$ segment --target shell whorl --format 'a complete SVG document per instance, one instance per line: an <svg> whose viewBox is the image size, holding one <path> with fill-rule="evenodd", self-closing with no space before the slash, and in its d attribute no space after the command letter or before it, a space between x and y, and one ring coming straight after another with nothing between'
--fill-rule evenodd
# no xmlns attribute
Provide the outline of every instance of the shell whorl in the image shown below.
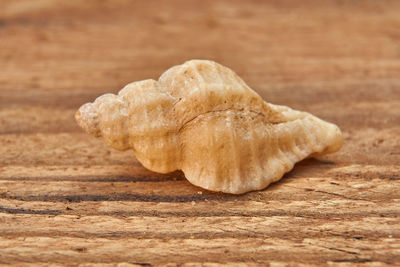
<svg viewBox="0 0 400 267"><path fill-rule="evenodd" d="M161 75L158 81L146 80L128 84L117 95L107 94L99 97L94 102L83 105L76 114L76 120L85 131L95 136L101 136L111 147L122 150L131 148L140 162L147 168L154 171L164 173L180 169L184 172L187 179L194 184L210 190L232 193L240 193L265 188L270 183L278 180L299 161L310 156L335 152L341 147L343 141L339 128L308 113L293 110L287 107L267 103L230 69L211 61L201 60L193 60L171 68Z"/></svg>
<svg viewBox="0 0 400 267"><path fill-rule="evenodd" d="M101 136L100 133L98 117L98 112L96 106L92 103L87 103L83 105L82 105L76 113L75 118L79 126L85 130L88 133L97 137Z"/></svg>

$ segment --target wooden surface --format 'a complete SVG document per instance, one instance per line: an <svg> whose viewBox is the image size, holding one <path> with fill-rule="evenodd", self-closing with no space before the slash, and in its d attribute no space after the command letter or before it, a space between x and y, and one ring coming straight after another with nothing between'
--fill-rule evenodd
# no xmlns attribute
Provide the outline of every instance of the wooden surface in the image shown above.
<svg viewBox="0 0 400 267"><path fill-rule="evenodd" d="M356 264L371 266L400 263L400 1L104 1L0 0L0 264L94 264L99 263L146 266L162 264L200 266L204 263L246 263L255 265L292 263L346 265ZM74 112L80 105L106 92L116 92L128 82L157 77L169 67L193 58L212 59L233 69L253 88L270 102L308 111L342 127L346 142L340 152L321 158L301 162L279 182L264 190L237 196L211 193L190 185L179 172L167 175L153 173L143 168L131 153L111 150L102 142L80 131L73 118Z"/></svg>

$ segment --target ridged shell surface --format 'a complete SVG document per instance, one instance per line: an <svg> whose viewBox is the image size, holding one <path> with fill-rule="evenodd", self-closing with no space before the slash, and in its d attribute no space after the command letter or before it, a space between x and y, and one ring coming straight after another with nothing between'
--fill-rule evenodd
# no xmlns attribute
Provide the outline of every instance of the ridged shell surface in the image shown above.
<svg viewBox="0 0 400 267"><path fill-rule="evenodd" d="M307 157L338 151L342 144L342 136L339 128L308 113L296 111L286 107L267 103L241 79L233 71L214 62L205 60L191 60L166 71L158 80L146 80L129 84L116 95L108 94L99 97L94 102L83 105L75 115L79 125L89 133L103 138L110 146L120 150L132 149L140 162L147 168L154 171L164 173L180 169L191 183L210 190L236 194L261 189L278 180L299 161Z"/></svg>

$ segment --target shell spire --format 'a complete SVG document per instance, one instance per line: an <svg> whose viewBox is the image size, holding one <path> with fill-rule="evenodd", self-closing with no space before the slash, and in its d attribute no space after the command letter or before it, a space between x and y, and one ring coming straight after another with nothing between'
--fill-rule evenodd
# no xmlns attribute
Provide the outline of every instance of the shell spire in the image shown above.
<svg viewBox="0 0 400 267"><path fill-rule="evenodd" d="M335 125L322 120L306 112L295 111L287 107L267 103L240 78L231 70L215 62L204 60L192 60L171 68L161 75L158 81L146 80L128 84L117 95L106 94L97 98L94 102L83 105L78 111L75 116L78 123L85 131L97 137L101 136L111 147L121 150L132 149L140 162L147 168L155 172L166 173L181 169L191 183L209 190L238 194L253 190L259 190L278 180L298 162L304 158L334 152L341 148L343 141L340 129Z"/></svg>

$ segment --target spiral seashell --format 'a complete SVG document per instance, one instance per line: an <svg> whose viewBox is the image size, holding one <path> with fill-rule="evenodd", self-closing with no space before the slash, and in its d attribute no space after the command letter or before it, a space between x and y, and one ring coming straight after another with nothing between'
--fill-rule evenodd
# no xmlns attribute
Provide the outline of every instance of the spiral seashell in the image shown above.
<svg viewBox="0 0 400 267"><path fill-rule="evenodd" d="M109 146L119 150L132 149L138 160L147 168L158 173L166 173L181 169L189 181L193 184L209 190L237 194L265 188L271 183L277 181L299 161L307 157L335 152L341 148L343 140L340 129L335 125L324 121L306 112L295 111L287 107L267 103L240 78L231 70L215 62L204 60L192 60L169 69L156 81L151 79L128 84L117 95L107 94L100 96L92 103L84 104L75 115L78 124L87 132L97 137L102 137Z"/></svg>

